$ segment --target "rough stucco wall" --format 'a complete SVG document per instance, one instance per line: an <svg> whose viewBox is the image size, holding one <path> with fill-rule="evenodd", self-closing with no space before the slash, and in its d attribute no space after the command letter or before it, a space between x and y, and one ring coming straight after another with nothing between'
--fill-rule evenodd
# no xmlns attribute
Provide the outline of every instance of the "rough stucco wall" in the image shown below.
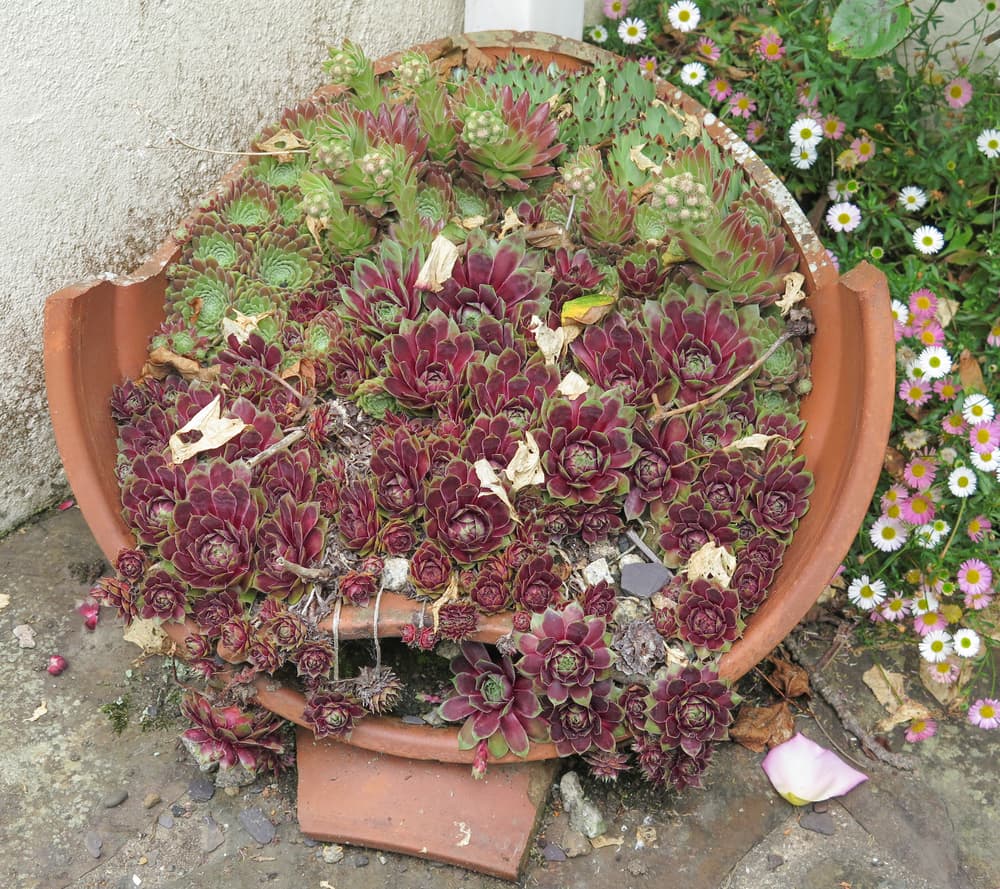
<svg viewBox="0 0 1000 889"><path fill-rule="evenodd" d="M5 35L0 61L0 117L5 139L0 158L0 181L7 183L7 195L0 209L0 535L66 490L48 418L42 367L42 315L45 296L69 283L104 273L126 274L159 244L198 196L208 190L234 158L173 148L162 151L168 128L191 145L241 150L254 133L323 81L321 66L327 47L349 36L374 56L462 30L463 0L407 0L405 7L394 0L240 0L90 0L86 3L18 0L0 4L0 32Z"/></svg>

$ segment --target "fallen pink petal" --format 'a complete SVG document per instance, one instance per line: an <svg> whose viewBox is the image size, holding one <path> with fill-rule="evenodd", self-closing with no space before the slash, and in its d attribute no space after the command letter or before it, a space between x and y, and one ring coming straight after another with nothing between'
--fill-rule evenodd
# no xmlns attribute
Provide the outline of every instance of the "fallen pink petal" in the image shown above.
<svg viewBox="0 0 1000 889"><path fill-rule="evenodd" d="M71 499L63 500L58 506L59 511L64 511L71 508L76 505L75 500Z"/></svg>
<svg viewBox="0 0 1000 889"><path fill-rule="evenodd" d="M800 733L796 733L791 739L771 749L761 764L764 771L779 794L789 802L799 806L844 795L858 785L867 780L867 776L849 766L833 752L822 747Z"/></svg>
<svg viewBox="0 0 1000 889"><path fill-rule="evenodd" d="M77 608L77 612L83 617L86 629L91 630L95 629L99 620L99 604L91 600L86 600Z"/></svg>

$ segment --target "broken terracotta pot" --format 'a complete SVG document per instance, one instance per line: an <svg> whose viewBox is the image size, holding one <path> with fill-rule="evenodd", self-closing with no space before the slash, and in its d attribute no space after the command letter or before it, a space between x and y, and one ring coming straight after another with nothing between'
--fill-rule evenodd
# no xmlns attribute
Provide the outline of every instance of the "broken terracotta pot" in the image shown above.
<svg viewBox="0 0 1000 889"><path fill-rule="evenodd" d="M891 424L895 363L886 277L865 263L839 278L826 251L786 189L751 150L709 112L674 87L663 84L661 98L699 119L720 148L729 152L781 210L792 243L798 248L817 330L812 342L813 390L801 407L807 427L800 449L815 477L815 490L766 602L749 620L744 635L722 659L721 676L732 681L741 677L778 645L825 589L856 534L875 488ZM491 764L486 780L475 783L469 773L474 751L458 749L457 730L408 725L396 719L372 717L357 725L348 743L315 740L305 727L298 730L299 816L303 832L320 838L370 845L449 862L516 880L552 773L553 745L533 746L527 762L511 755ZM113 386L141 372L149 338L163 317L164 270L179 249L169 240L129 277L78 284L51 295L45 309L45 367L51 417L68 479L93 534L109 559L134 542L120 515L118 482L115 475L116 431L107 406ZM493 59L517 50L570 70L614 58L596 47L546 34L491 32L440 41L422 48L433 56L474 47ZM293 689L260 679L258 702L302 727L303 696ZM379 636L396 637L418 609L412 599L387 593L380 603ZM338 627L342 638L371 636L372 611L343 607ZM483 619L477 640L491 642L510 629L501 616ZM375 65L379 73L390 69L399 57L392 54ZM178 642L187 630L168 625Z"/></svg>

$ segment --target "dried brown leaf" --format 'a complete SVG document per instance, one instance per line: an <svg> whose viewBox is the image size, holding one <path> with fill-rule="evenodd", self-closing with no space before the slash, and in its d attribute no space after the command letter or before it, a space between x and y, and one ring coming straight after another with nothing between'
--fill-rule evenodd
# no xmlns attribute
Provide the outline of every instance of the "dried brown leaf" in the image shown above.
<svg viewBox="0 0 1000 889"><path fill-rule="evenodd" d="M724 547L718 546L712 541L708 541L692 554L684 569L689 581L704 578L717 581L724 587L728 586L736 567L736 557Z"/></svg>
<svg viewBox="0 0 1000 889"><path fill-rule="evenodd" d="M948 327L958 310L960 305L957 301L946 297L939 297L935 312L936 318L943 328Z"/></svg>
<svg viewBox="0 0 1000 889"><path fill-rule="evenodd" d="M964 391L985 393L986 389L981 367L977 359L969 350L965 348L959 356L959 375Z"/></svg>
<svg viewBox="0 0 1000 889"><path fill-rule="evenodd" d="M466 67L471 71L492 71L496 64L496 59L487 54L470 42L466 54Z"/></svg>
<svg viewBox="0 0 1000 889"><path fill-rule="evenodd" d="M770 676L771 681L788 697L793 698L805 695L811 695L811 690L808 675L804 669L780 657L775 656L769 659L775 668Z"/></svg>
<svg viewBox="0 0 1000 889"><path fill-rule="evenodd" d="M876 664L862 675L862 679L872 692L876 699L882 706L891 711L899 706L906 698L903 685L904 677L902 673L888 671Z"/></svg>
<svg viewBox="0 0 1000 889"><path fill-rule="evenodd" d="M905 466L907 462L905 455L897 449L891 446L887 446L883 459L883 467L895 481L902 479Z"/></svg>
<svg viewBox="0 0 1000 889"><path fill-rule="evenodd" d="M490 462L484 458L476 461L473 465L480 483L482 490L479 496L484 492L489 492L497 497L506 505L513 520L519 524L520 519L514 508L504 487Z"/></svg>
<svg viewBox="0 0 1000 889"><path fill-rule="evenodd" d="M504 469L504 474L510 482L511 492L515 493L523 487L543 484L545 479L540 460L540 449L530 430L525 435L525 440L518 443L518 447L508 466Z"/></svg>
<svg viewBox="0 0 1000 889"><path fill-rule="evenodd" d="M792 272L784 276L785 290L783 295L775 304L779 309L783 316L788 314L792 307L806 298L806 294L802 289L805 282L805 276L798 272Z"/></svg>
<svg viewBox="0 0 1000 889"><path fill-rule="evenodd" d="M557 364L567 344L565 328L554 329L550 328L537 316L532 316L529 326L529 329L533 335L538 346L548 364Z"/></svg>
<svg viewBox="0 0 1000 889"><path fill-rule="evenodd" d="M728 446L728 449L738 449L751 448L760 450L764 450L769 442L776 439L782 439L785 437L775 434L769 434L755 433L748 436L738 439Z"/></svg>
<svg viewBox="0 0 1000 889"><path fill-rule="evenodd" d="M452 277L452 270L459 257L458 247L445 237L439 234L432 243L430 252L421 268L414 286L418 289L429 290L437 292L443 289L443 283Z"/></svg>
<svg viewBox="0 0 1000 889"><path fill-rule="evenodd" d="M730 738L748 749L759 753L790 739L795 734L794 723L787 701L781 701L768 707L755 707L744 704L740 709L737 719L729 730Z"/></svg>
<svg viewBox="0 0 1000 889"><path fill-rule="evenodd" d="M48 713L48 708L46 700L42 700L40 704L33 711L32 716L24 720L24 722L35 722Z"/></svg>
<svg viewBox="0 0 1000 889"><path fill-rule="evenodd" d="M907 698L895 709L875 725L875 732L888 732L897 726L916 720L925 720L933 716L930 710L922 704Z"/></svg>
<svg viewBox="0 0 1000 889"><path fill-rule="evenodd" d="M556 223L543 223L536 226L529 226L525 228L524 235L526 242L531 246L547 249L555 249L561 247L570 250L573 246L572 242L568 237L564 227Z"/></svg>
<svg viewBox="0 0 1000 889"><path fill-rule="evenodd" d="M196 380L204 382L213 382L218 376L220 368L216 365L202 367L197 361L177 354L166 348L160 347L151 350L142 371L142 377L150 377L154 379L163 379L175 372L188 381Z"/></svg>
<svg viewBox="0 0 1000 889"><path fill-rule="evenodd" d="M950 711L957 711L962 709L963 688L968 682L974 670L972 664L964 661L960 666L959 678L951 684L945 684L935 680L932 673L933 665L922 659L919 665L919 676L923 687L941 706ZM951 658L952 662L957 664L958 658Z"/></svg>
<svg viewBox="0 0 1000 889"><path fill-rule="evenodd" d="M591 838L590 843L594 849L598 849L613 846L618 847L622 846L624 842L624 838L620 836L612 837L605 834L597 837Z"/></svg>
<svg viewBox="0 0 1000 889"><path fill-rule="evenodd" d="M557 388L557 391L568 398L573 399L589 391L590 385L584 378L574 371L569 371L561 381Z"/></svg>
<svg viewBox="0 0 1000 889"><path fill-rule="evenodd" d="M217 395L210 403L203 408L187 423L170 437L169 442L172 462L176 464L182 463L199 453L221 447L245 429L247 424L243 420L233 417L222 417L221 395Z"/></svg>
<svg viewBox="0 0 1000 889"><path fill-rule="evenodd" d="M519 217L513 207L507 207L505 211L500 230L497 237L501 240L513 232L525 226L525 224Z"/></svg>
<svg viewBox="0 0 1000 889"><path fill-rule="evenodd" d="M646 143L641 143L629 150L629 158L642 173L652 169L657 175L660 171L660 167L643 153Z"/></svg>

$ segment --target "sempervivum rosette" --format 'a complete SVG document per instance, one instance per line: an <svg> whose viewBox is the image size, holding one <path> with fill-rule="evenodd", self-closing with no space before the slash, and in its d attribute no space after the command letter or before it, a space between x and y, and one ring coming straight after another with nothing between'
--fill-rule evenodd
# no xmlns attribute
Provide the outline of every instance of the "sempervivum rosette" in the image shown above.
<svg viewBox="0 0 1000 889"><path fill-rule="evenodd" d="M731 691L712 670L686 667L673 671L669 677L659 681L652 687L647 731L659 733L664 746L679 747L689 756L698 756L710 743L726 738L732 719L732 710L736 702Z"/></svg>
<svg viewBox="0 0 1000 889"><path fill-rule="evenodd" d="M192 471L187 477L187 497L175 506L170 519L170 533L158 546L163 559L171 564L179 577L193 588L207 591L245 588L251 571L260 511L260 495L251 489L251 469L244 463L229 464L219 461L212 461Z"/></svg>
<svg viewBox="0 0 1000 889"><path fill-rule="evenodd" d="M533 434L540 448L547 489L551 497L571 503L597 503L609 497L624 495L628 490L628 480L625 470L635 462L639 450L633 443L631 427L635 421L635 410L626 406L618 392L602 393L593 390L574 399L551 398L544 405L540 419L541 425Z"/></svg>
<svg viewBox="0 0 1000 889"><path fill-rule="evenodd" d="M778 442L771 444L765 455L763 469L764 477L755 487L751 498L750 517L761 528L780 538L790 538L798 522L808 508L808 496L814 488L812 477L805 469L805 457L795 457L790 445Z"/></svg>
<svg viewBox="0 0 1000 889"><path fill-rule="evenodd" d="M181 467L168 464L164 457L156 453L136 459L131 465L130 472L122 482L122 503L125 517L141 543L155 546L169 534L169 522L177 503L184 500L187 487L187 476Z"/></svg>
<svg viewBox="0 0 1000 889"><path fill-rule="evenodd" d="M744 626L740 618L740 601L736 592L730 589L724 589L705 579L698 578L680 592L676 613L677 627L679 636L697 649L713 652L725 650L738 638Z"/></svg>
<svg viewBox="0 0 1000 889"><path fill-rule="evenodd" d="M397 517L410 516L423 506L423 486L430 467L430 456L425 443L409 428L401 426L394 431L391 439L384 440L377 445L372 456L370 466L376 480L375 495L379 506L388 514Z"/></svg>
<svg viewBox="0 0 1000 889"><path fill-rule="evenodd" d="M496 416L502 414L508 418L512 429L529 429L536 420L543 402L555 394L560 381L559 369L543 361L535 360L525 366L524 358L511 348L496 355L489 355L469 368L468 380L471 391L471 407L488 416Z"/></svg>
<svg viewBox="0 0 1000 889"><path fill-rule="evenodd" d="M182 701L181 710L195 726L185 731L182 737L191 754L206 768L215 763L226 769L240 764L251 774L267 771L277 772L286 761L286 747L281 737L282 719L258 707L247 711L235 705L222 707L213 705L207 697L196 692L189 692Z"/></svg>
<svg viewBox="0 0 1000 889"><path fill-rule="evenodd" d="M688 460L689 450L687 446L688 426L683 417L676 416L649 426L641 418L637 418L634 430L634 442L639 449L638 457L630 470L631 485L625 501L625 516L631 519L641 516L649 503L667 503L674 499L680 489L690 485L695 477L695 466Z"/></svg>
<svg viewBox="0 0 1000 889"><path fill-rule="evenodd" d="M618 388L627 404L640 408L652 405L652 396L666 374L666 365L659 355L653 353L641 329L627 323L621 315L613 315L602 324L588 326L582 335L573 341L570 348L581 370L603 389Z"/></svg>
<svg viewBox="0 0 1000 889"><path fill-rule="evenodd" d="M338 692L316 692L308 698L302 717L312 729L318 738L327 737L345 739L349 737L357 721L365 715L365 710L358 702Z"/></svg>
<svg viewBox="0 0 1000 889"><path fill-rule="evenodd" d="M753 343L728 299L717 295L710 298L699 287L690 287L684 296L673 295L663 303L647 302L643 313L653 351L666 361L674 392L670 395L685 405L697 401L730 381L756 358Z"/></svg>
<svg viewBox="0 0 1000 889"><path fill-rule="evenodd" d="M283 564L288 562L297 567L312 567L320 561L323 553L327 520L320 513L318 503L298 503L292 494L285 494L281 498L275 511L261 523L258 533L254 582L256 588L276 598L286 598L293 602L297 601L307 589L308 583Z"/></svg>
<svg viewBox="0 0 1000 889"><path fill-rule="evenodd" d="M532 680L517 673L509 656L503 655L496 662L483 644L467 642L461 644L461 655L451 662L455 694L441 705L440 711L443 718L450 721L464 721L459 733L459 747L469 749L486 740L491 756L500 757L510 752L523 756L527 754L531 741L544 741L548 734L546 724L540 719L541 705L532 688Z"/></svg>
<svg viewBox="0 0 1000 889"><path fill-rule="evenodd" d="M402 406L419 411L430 408L447 397L452 390L463 381L465 370L476 350L470 334L461 331L455 321L437 309L421 321L403 321L399 333L392 336L389 342L385 388Z"/></svg>
<svg viewBox="0 0 1000 889"><path fill-rule="evenodd" d="M427 533L449 551L456 561L466 564L479 560L502 546L515 527L507 505L497 496L483 489L473 467L461 460L453 460L448 465L442 478L433 480L426 494Z"/></svg>

